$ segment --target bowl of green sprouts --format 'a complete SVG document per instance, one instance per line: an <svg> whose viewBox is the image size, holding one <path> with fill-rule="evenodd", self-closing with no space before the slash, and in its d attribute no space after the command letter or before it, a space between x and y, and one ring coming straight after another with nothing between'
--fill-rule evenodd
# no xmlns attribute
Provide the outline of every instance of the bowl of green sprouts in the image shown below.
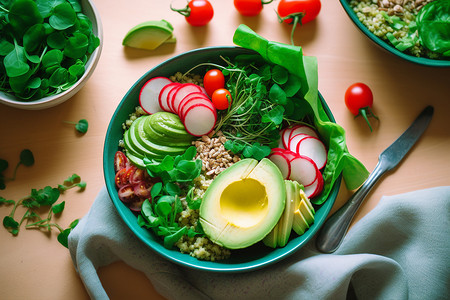
<svg viewBox="0 0 450 300"><path fill-rule="evenodd" d="M32 110L44 109L55 106L69 99L82 88L94 71L101 54L102 42L102 26L98 11L90 0L59 0L55 1L37 0L0 1L0 103L17 108Z"/></svg>
<svg viewBox="0 0 450 300"><path fill-rule="evenodd" d="M379 46L391 53L403 59L417 64L434 67L450 67L450 0L428 0L422 1L406 0L402 1L388 0L373 1L369 0L340 0L342 6L350 18L360 31Z"/></svg>

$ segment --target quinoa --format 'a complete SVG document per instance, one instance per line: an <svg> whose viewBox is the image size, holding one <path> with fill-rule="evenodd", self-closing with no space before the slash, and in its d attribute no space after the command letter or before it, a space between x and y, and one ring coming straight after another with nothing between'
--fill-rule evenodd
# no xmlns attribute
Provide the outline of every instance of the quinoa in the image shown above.
<svg viewBox="0 0 450 300"><path fill-rule="evenodd" d="M415 27L416 16L421 8L428 3L435 0L351 0L349 3L358 18L372 33L391 44L391 43L386 35L391 34L398 40L405 38L410 34L410 25ZM414 45L403 52L417 57L440 58L440 54L429 50L420 44L418 38ZM386 15L400 18L406 25L399 28L393 28L386 17Z"/></svg>

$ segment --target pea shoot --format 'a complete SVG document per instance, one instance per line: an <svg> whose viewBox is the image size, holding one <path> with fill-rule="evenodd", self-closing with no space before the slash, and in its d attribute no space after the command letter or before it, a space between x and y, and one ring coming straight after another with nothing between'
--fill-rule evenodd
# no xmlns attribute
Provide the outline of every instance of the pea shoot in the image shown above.
<svg viewBox="0 0 450 300"><path fill-rule="evenodd" d="M0 205L13 205L11 213L3 218L3 226L13 235L18 235L21 227L24 222L28 222L25 226L26 229L42 229L50 231L55 227L59 232L57 239L63 246L68 247L67 239L71 231L78 224L78 219L72 222L66 230L52 220L53 215L57 215L62 213L65 207L65 201L56 204L61 194L68 190L77 187L81 190L85 189L86 185L77 174L73 174L56 187L46 186L42 189L32 189L30 194L18 200L8 200L0 195ZM27 209L24 214L17 222L15 218L17 208L21 206ZM38 213L45 207L49 208L48 213L46 218L42 218Z"/></svg>
<svg viewBox="0 0 450 300"><path fill-rule="evenodd" d="M6 182L8 181L12 181L16 179L17 171L20 166L21 165L28 166L32 166L34 163L34 156L30 149L25 149L23 150L22 150L19 157L20 159L15 168L12 177L8 178L4 176L3 172L7 169L9 165L8 161L4 160L5 159L0 159L0 190L2 190L6 188Z"/></svg>

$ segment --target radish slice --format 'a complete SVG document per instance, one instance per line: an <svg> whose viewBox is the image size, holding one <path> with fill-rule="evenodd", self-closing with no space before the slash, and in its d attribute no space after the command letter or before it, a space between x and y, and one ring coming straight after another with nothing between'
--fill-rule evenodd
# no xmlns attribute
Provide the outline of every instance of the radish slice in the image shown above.
<svg viewBox="0 0 450 300"><path fill-rule="evenodd" d="M283 129L281 133L280 132L281 138L281 143L283 148L288 149L288 146L290 134L293 129L289 127L284 129Z"/></svg>
<svg viewBox="0 0 450 300"><path fill-rule="evenodd" d="M172 83L172 81L165 77L154 77L146 82L143 86L140 91L139 100L140 105L145 112L152 114L163 110L159 103L159 95L161 90L166 86Z"/></svg>
<svg viewBox="0 0 450 300"><path fill-rule="evenodd" d="M272 150L275 154L275 152L279 152L284 156L290 161L295 158L298 157L298 154L286 149L282 148L273 148Z"/></svg>
<svg viewBox="0 0 450 300"><path fill-rule="evenodd" d="M311 185L304 187L304 189L305 193L308 198L312 198L316 196L322 192L324 184L324 182L322 174L321 175L320 171L315 181Z"/></svg>
<svg viewBox="0 0 450 300"><path fill-rule="evenodd" d="M172 112L178 114L178 108L180 103L183 99L186 96L191 93L198 92L202 92L201 87L195 84L191 83L185 83L175 90L172 91L174 91L168 103L170 108Z"/></svg>
<svg viewBox="0 0 450 300"><path fill-rule="evenodd" d="M298 151L298 147L299 143L305 138L310 136L309 135L303 134L298 134L294 136L293 136L289 139L288 146L289 147L285 148L293 152L297 153Z"/></svg>
<svg viewBox="0 0 450 300"><path fill-rule="evenodd" d="M315 163L318 169L320 170L326 165L327 159L327 150L325 146L322 141L317 138L313 137L308 137L301 140L298 145L297 152L299 155L306 156L312 159Z"/></svg>
<svg viewBox="0 0 450 300"><path fill-rule="evenodd" d="M289 179L294 180L306 187L314 183L317 177L320 173L316 165L310 158L300 155L290 161L291 171Z"/></svg>
<svg viewBox="0 0 450 300"><path fill-rule="evenodd" d="M275 152L271 154L270 154L268 158L279 168L284 179L288 179L290 175L290 163L288 159L284 156L282 152Z"/></svg>
<svg viewBox="0 0 450 300"><path fill-rule="evenodd" d="M216 110L214 106L211 101L210 102L207 98L199 97L197 98L193 98L188 101L190 102L187 102L180 108L181 110L178 115L179 115L180 119L183 120L185 116L185 115L190 108L199 104L206 106L215 112L216 112Z"/></svg>
<svg viewBox="0 0 450 300"><path fill-rule="evenodd" d="M162 110L170 112L170 109L168 105L168 98L170 91L180 86L181 84L177 82L174 82L167 85L160 91L158 99L159 103L160 106Z"/></svg>
<svg viewBox="0 0 450 300"><path fill-rule="evenodd" d="M298 124L300 125L294 125L296 126L292 127L289 138L291 138L297 134L306 134L313 137L319 138L317 132L312 128L308 126L303 124Z"/></svg>
<svg viewBox="0 0 450 300"><path fill-rule="evenodd" d="M201 104L197 104L192 106L186 111L184 115L183 122L187 132L194 136L201 136L206 135L212 131L216 123L217 117L216 112L208 106Z"/></svg>
<svg viewBox="0 0 450 300"><path fill-rule="evenodd" d="M196 98L203 98L206 100L210 101L206 94L205 94L202 92L194 92L187 95L182 99L178 105L178 109L177 112L179 116L181 113L181 111L184 105L188 103L191 99Z"/></svg>

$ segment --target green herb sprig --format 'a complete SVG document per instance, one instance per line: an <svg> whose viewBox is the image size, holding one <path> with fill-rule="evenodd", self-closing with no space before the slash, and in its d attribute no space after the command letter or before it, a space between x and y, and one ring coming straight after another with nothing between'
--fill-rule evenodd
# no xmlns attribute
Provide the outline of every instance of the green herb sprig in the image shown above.
<svg viewBox="0 0 450 300"><path fill-rule="evenodd" d="M198 208L199 202L192 197L192 181L200 175L202 167L202 160L194 160L197 153L195 146L190 146L183 155L173 156L168 155L160 162L146 158L143 159L148 172L152 177L161 179L161 181L154 184L151 190L152 201L147 199L143 203L141 213L138 217L138 224L143 227L153 230L157 235L162 237L166 248L171 249L176 242L184 235L191 237L201 233L201 230L194 230L185 226L180 226L177 222L177 214L183 210L180 198L183 195L189 194L186 198L191 209Z"/></svg>
<svg viewBox="0 0 450 300"><path fill-rule="evenodd" d="M85 71L85 65L90 55L100 45L100 40L94 34L91 20L82 13L80 2L76 0L56 0L52 1L42 0L13 0L13 1L0 1L0 58L1 62L0 69L0 91L12 94L25 101L37 99L59 93L68 89L79 80Z"/></svg>
<svg viewBox="0 0 450 300"><path fill-rule="evenodd" d="M86 119L81 119L77 122L65 121L65 123L70 124L75 126L76 131L82 134L85 134L88 130L89 123L88 122Z"/></svg>
<svg viewBox="0 0 450 300"><path fill-rule="evenodd" d="M20 159L15 168L14 169L12 177L7 177L2 173L8 168L9 164L8 161L3 159L0 159L0 190L2 190L6 188L6 182L15 180L16 178L18 168L22 165L28 166L32 166L35 162L33 153L29 149L25 149L23 150L22 150L19 157Z"/></svg>
<svg viewBox="0 0 450 300"><path fill-rule="evenodd" d="M13 205L12 212L3 218L3 226L13 235L18 235L21 227L24 222L28 222L25 226L26 229L33 229L31 228L43 229L50 231L54 228L60 231L57 238L60 243L66 247L68 247L67 239L70 232L78 224L78 219L72 222L66 230L52 220L53 215L57 215L62 213L65 207L65 201L56 204L62 193L69 189L77 187L81 190L85 190L86 184L77 174L74 174L69 177L61 184L56 187L47 186L42 189L32 189L30 195L24 197L16 201L14 200L8 200L3 197L0 197L0 205ZM26 207L26 211L19 221L16 221L15 216L16 211L19 206ZM38 212L38 210L48 206L49 210L46 218L41 218Z"/></svg>

